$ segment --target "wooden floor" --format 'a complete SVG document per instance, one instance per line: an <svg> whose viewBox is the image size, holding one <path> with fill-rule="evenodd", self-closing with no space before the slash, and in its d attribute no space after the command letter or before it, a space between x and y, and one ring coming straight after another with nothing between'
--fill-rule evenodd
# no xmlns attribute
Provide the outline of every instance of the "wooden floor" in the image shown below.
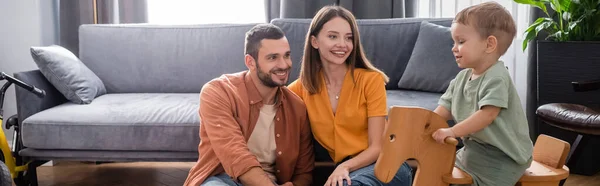
<svg viewBox="0 0 600 186"><path fill-rule="evenodd" d="M167 163L161 162L107 163L102 164L73 162L61 162L51 166L45 166L39 167L37 172L40 186L73 186L77 185L94 186L106 185L123 186L181 186L184 182L187 176L189 169L193 166L194 162L186 163L171 162ZM566 186L585 186L600 185L600 174L589 176L572 175L567 179Z"/></svg>

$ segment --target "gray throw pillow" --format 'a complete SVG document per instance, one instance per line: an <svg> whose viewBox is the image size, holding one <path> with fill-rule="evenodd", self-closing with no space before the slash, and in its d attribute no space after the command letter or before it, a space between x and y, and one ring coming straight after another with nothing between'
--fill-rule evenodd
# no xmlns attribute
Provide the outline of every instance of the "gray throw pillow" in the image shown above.
<svg viewBox="0 0 600 186"><path fill-rule="evenodd" d="M41 47L32 47L30 49L32 57L43 75L47 78L50 83L70 101L79 104L87 104L91 103L93 99L101 95L106 94L106 89L102 81L71 52L63 47L56 45Z"/></svg>
<svg viewBox="0 0 600 186"><path fill-rule="evenodd" d="M418 36L412 53L405 70L398 84L398 88L403 89L417 90L431 92L445 92L450 82L457 74L461 70L457 65L452 51L453 41L451 35L450 28L423 21L421 24Z"/></svg>

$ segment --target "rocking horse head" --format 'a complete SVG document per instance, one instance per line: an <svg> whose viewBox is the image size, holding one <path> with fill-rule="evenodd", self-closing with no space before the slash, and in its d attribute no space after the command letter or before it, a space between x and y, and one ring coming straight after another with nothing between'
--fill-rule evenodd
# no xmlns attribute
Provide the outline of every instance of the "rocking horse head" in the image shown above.
<svg viewBox="0 0 600 186"><path fill-rule="evenodd" d="M454 166L455 154L457 141L453 138L446 138L446 144L437 143L432 137L432 133L438 129L448 127L447 122L440 116L433 112L423 108L415 107L407 107L393 106L390 110L388 118L388 124L383 138L382 149L375 166L375 174L378 179L386 183L390 182L402 164L408 159L416 159L418 163L418 168L414 180L413 185L425 185L429 186L444 185L449 185L441 180L444 175L451 174Z"/></svg>

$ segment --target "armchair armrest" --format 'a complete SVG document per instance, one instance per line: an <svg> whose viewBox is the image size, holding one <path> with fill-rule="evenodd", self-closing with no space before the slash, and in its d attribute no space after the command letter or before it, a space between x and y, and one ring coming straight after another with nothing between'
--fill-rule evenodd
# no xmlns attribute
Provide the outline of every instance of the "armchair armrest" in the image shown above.
<svg viewBox="0 0 600 186"><path fill-rule="evenodd" d="M19 125L28 117L36 113L40 112L44 110L61 104L67 102L67 99L47 80L39 70L31 70L33 71L18 72L14 73L14 77L20 80L36 87L45 91L46 95L42 98L40 98L34 94L20 87L15 86L15 93L16 97L17 109Z"/></svg>
<svg viewBox="0 0 600 186"><path fill-rule="evenodd" d="M573 87L575 92L581 92L588 91L599 90L600 88L600 79L596 79L598 80L594 80L582 81L572 82Z"/></svg>

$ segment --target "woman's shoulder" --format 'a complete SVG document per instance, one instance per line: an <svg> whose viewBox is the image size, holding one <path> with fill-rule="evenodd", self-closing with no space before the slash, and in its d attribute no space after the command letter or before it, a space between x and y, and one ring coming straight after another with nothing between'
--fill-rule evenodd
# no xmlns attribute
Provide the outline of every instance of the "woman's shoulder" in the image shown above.
<svg viewBox="0 0 600 186"><path fill-rule="evenodd" d="M294 81L287 86L285 87L295 94L300 97L304 96L303 95L304 89L304 87L300 79L298 79Z"/></svg>
<svg viewBox="0 0 600 186"><path fill-rule="evenodd" d="M354 77L356 80L357 81L365 81L369 82L376 81L384 81L383 75L379 72L362 68L355 68L354 71Z"/></svg>

